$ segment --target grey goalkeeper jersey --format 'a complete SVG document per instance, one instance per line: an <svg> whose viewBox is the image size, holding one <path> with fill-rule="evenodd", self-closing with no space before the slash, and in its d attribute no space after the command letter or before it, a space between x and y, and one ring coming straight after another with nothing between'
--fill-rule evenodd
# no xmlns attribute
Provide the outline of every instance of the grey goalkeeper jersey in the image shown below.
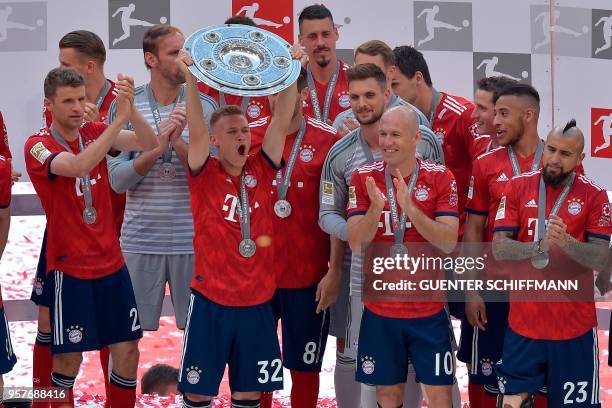
<svg viewBox="0 0 612 408"><path fill-rule="evenodd" d="M121 235L121 247L124 252L147 254L192 254L194 233L188 184L185 169L174 150L171 159L171 163L177 172L173 180L160 179L159 171L163 161L161 156L145 176L138 174L133 167L133 162L142 152L121 152L117 157L107 157L110 183L113 189L118 192L126 192L126 206ZM157 134L157 130L147 95L145 84L136 88L135 99L136 108L144 117ZM200 97L207 124L217 106L216 102L208 96L201 93ZM168 117L173 109L174 104L158 107L162 121ZM116 115L115 103L109 109L108 122L112 121ZM188 143L188 130L186 126L182 134L183 140ZM128 122L127 129L132 128Z"/></svg>

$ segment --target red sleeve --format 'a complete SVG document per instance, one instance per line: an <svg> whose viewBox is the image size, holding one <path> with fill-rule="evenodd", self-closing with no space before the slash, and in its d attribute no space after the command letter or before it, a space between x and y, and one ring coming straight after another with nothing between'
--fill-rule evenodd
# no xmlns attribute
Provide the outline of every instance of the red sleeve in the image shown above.
<svg viewBox="0 0 612 408"><path fill-rule="evenodd" d="M49 137L39 136L32 136L26 142L24 148L24 153L26 168L31 179L36 178L44 178L53 179L55 176L51 173L50 164L54 157L63 150L57 149L51 141Z"/></svg>
<svg viewBox="0 0 612 408"><path fill-rule="evenodd" d="M0 155L4 156L7 159L11 159L12 157L9 147L8 138L8 133L4 121L3 117L0 111Z"/></svg>
<svg viewBox="0 0 612 408"><path fill-rule="evenodd" d="M474 105L470 103L471 104L466 104L467 110L462 113L461 118L461 127L460 131L463 136L466 152L471 155L472 159L478 156L474 156L475 150L476 152L475 140L479 135L477 132L477 127L475 119L471 119L471 115L474 109Z"/></svg>
<svg viewBox="0 0 612 408"><path fill-rule="evenodd" d="M474 139L472 145L472 151L470 152L470 156L473 162L481 155L487 152L487 148L491 142L491 137L487 135L480 135Z"/></svg>
<svg viewBox="0 0 612 408"><path fill-rule="evenodd" d="M108 124L101 122L85 122L81 128L81 133L85 140L95 140L108 128Z"/></svg>
<svg viewBox="0 0 612 408"><path fill-rule="evenodd" d="M467 195L467 200L465 208L466 212L476 214L476 215L487 216L488 214L490 199L489 191L486 178L482 171L481 160L476 160L472 167L472 173Z"/></svg>
<svg viewBox="0 0 612 408"><path fill-rule="evenodd" d="M609 201L605 190L600 190L593 198L590 203L586 231L586 236L604 239L609 241L612 230L611 209L612 205Z"/></svg>
<svg viewBox="0 0 612 408"><path fill-rule="evenodd" d="M348 217L356 215L362 215L366 213L370 206L370 202L365 183L366 178L365 175L361 174L356 170L352 175L348 191L347 214Z"/></svg>
<svg viewBox="0 0 612 408"><path fill-rule="evenodd" d="M251 133L251 145L249 150L249 154L256 154L260 151L262 147L266 129L267 129L266 122L256 121L249 124L250 129Z"/></svg>
<svg viewBox="0 0 612 408"><path fill-rule="evenodd" d="M0 208L6 208L10 206L11 200L11 162L4 157L0 155Z"/></svg>
<svg viewBox="0 0 612 408"><path fill-rule="evenodd" d="M453 216L458 217L458 194L456 181L451 171L447 169L445 169L444 173L441 173L436 182L436 187L437 193L434 214L435 217L446 216Z"/></svg>
<svg viewBox="0 0 612 408"><path fill-rule="evenodd" d="M519 229L518 195L516 190L520 187L517 179L513 179L507 183L496 214L494 224L494 232L501 231L518 231Z"/></svg>

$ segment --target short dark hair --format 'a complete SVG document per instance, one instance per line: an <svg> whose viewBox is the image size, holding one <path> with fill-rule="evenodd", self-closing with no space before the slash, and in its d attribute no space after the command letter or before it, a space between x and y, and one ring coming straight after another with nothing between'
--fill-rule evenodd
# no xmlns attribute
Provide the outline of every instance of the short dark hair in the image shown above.
<svg viewBox="0 0 612 408"><path fill-rule="evenodd" d="M176 368L163 364L158 364L153 366L145 372L141 379L141 392L144 394L151 394L159 389L159 387L164 387L170 384L178 382L179 370Z"/></svg>
<svg viewBox="0 0 612 408"><path fill-rule="evenodd" d="M410 46L398 46L393 50L395 58L395 65L397 65L401 73L411 80L417 72L421 72L426 84L431 87L432 85L432 81L426 60L421 52Z"/></svg>
<svg viewBox="0 0 612 408"><path fill-rule="evenodd" d="M56 95L57 88L66 86L75 87L85 86L85 80L77 71L71 68L59 67L51 70L47 75L44 82L44 97L50 99Z"/></svg>
<svg viewBox="0 0 612 408"><path fill-rule="evenodd" d="M152 27L148 29L145 33L143 37L143 54L149 52L156 56L157 56L159 45L160 40L164 37L171 34L176 33L183 35L182 31L178 28L174 26L166 24L160 24ZM145 64L148 69L151 68L145 59Z"/></svg>
<svg viewBox="0 0 612 408"><path fill-rule="evenodd" d="M210 123L210 129L212 129L216 123L220 121L224 117L238 115L244 116L244 113L240 107L236 105L225 105L215 110L211 116Z"/></svg>
<svg viewBox="0 0 612 408"><path fill-rule="evenodd" d="M250 17L244 16L235 15L228 18L224 23L225 24L239 24L256 27L257 26L255 22Z"/></svg>
<svg viewBox="0 0 612 408"><path fill-rule="evenodd" d="M377 65L370 63L364 64L359 64L352 67L347 70L347 78L349 85L352 81L363 80L373 78L380 84L383 89L387 89L387 79L385 74Z"/></svg>
<svg viewBox="0 0 612 408"><path fill-rule="evenodd" d="M494 76L490 77L484 77L478 80L476 89L492 93L493 95L493 100L495 101L500 90L507 86L512 85L517 83L516 80L501 76Z"/></svg>
<svg viewBox="0 0 612 408"><path fill-rule="evenodd" d="M333 17L329 9L322 5L318 4L314 4L304 8L300 13L298 17L299 29L301 33L302 24L304 20L319 20L328 18L333 22Z"/></svg>
<svg viewBox="0 0 612 408"><path fill-rule="evenodd" d="M73 48L80 54L96 61L101 66L103 66L106 60L106 50L103 42L99 36L91 31L83 30L76 30L68 33L61 38L59 42L59 49L69 48Z"/></svg>
<svg viewBox="0 0 612 408"><path fill-rule="evenodd" d="M381 56L383 60L386 67L388 68L395 64L395 59L393 51L386 43L380 40L371 40L362 44L356 49L354 54L355 56L359 53L371 56Z"/></svg>
<svg viewBox="0 0 612 408"><path fill-rule="evenodd" d="M307 83L307 73L306 69L302 68L301 67L300 73L297 79L297 88L298 92L300 92L305 88L308 86Z"/></svg>
<svg viewBox="0 0 612 408"><path fill-rule="evenodd" d="M524 83L515 82L507 85L500 89L494 99L495 104L499 98L503 96L509 96L526 97L532 99L536 104L539 108L540 101L540 97L538 91L532 86L528 84Z"/></svg>

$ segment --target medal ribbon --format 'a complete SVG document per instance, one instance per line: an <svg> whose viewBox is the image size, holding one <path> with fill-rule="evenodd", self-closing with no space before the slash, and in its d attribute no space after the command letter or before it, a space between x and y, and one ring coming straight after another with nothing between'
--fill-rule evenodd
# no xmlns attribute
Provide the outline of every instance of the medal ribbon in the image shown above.
<svg viewBox="0 0 612 408"><path fill-rule="evenodd" d="M97 97L96 96L95 104L98 110L100 110L102 103L110 88L110 82L106 79L105 78L105 83Z"/></svg>
<svg viewBox="0 0 612 408"><path fill-rule="evenodd" d="M239 204L237 208L238 215L240 219L240 224L242 237L242 241L250 239L250 220L249 201L244 178L244 173L241 173L240 178L240 197Z"/></svg>
<svg viewBox="0 0 612 408"><path fill-rule="evenodd" d="M537 239L540 240L544 238L546 230L546 188L542 175L540 179L538 205L538 234ZM575 179L575 172L572 172L566 185L563 190L554 203L549 216L557 214L560 207L567 197Z"/></svg>
<svg viewBox="0 0 612 408"><path fill-rule="evenodd" d="M406 226L407 216L404 211L401 212L401 216L398 216L397 202L394 187L388 164L385 167L385 179L389 204L393 226L394 237L395 243L403 243ZM408 189L408 194L411 194L415 187L417 181L419 169L418 161L415 161L415 164L409 180Z"/></svg>
<svg viewBox="0 0 612 408"><path fill-rule="evenodd" d="M153 116L154 122L158 135L160 134L160 124L162 120L158 104L153 95L151 87L149 82L146 86L147 97L151 111ZM164 163L170 163L171 161L173 149L171 144L169 144L168 149L164 153L162 157ZM182 101L184 93L184 86L181 84L179 94L173 104L173 111L178 103Z"/></svg>
<svg viewBox="0 0 612 408"><path fill-rule="evenodd" d="M337 84L339 73L340 63L336 60L336 67L334 73L327 86L324 104L324 110L322 115L314 79L309 65L307 68L307 82L309 89L311 102L316 119L325 123L328 120L332 96Z"/></svg>
<svg viewBox="0 0 612 408"><path fill-rule="evenodd" d="M538 144L531 167L531 172L536 171L540 166L540 161L542 157L543 153L543 142L540 140L538 140ZM508 146L508 153L511 163L514 175L514 176L522 175L516 154L513 150L512 146Z"/></svg>
<svg viewBox="0 0 612 408"><path fill-rule="evenodd" d="M84 178L79 178L79 181L83 187L83 191L86 210L87 212L91 212L91 210L95 210L93 206L93 201L91 189L91 181L88 173ZM56 130L55 128L51 127L50 129L53 136L56 141L64 148L71 153L72 151L67 143ZM83 141L80 132L78 134L79 148L79 152L81 152L85 149Z"/></svg>
<svg viewBox="0 0 612 408"><path fill-rule="evenodd" d="M285 200L286 198L290 183L291 176L304 135L306 126L306 122L303 117L301 124L295 140L292 147L286 169L285 174L283 179L282 169L279 169L276 175L277 189L279 200Z"/></svg>
<svg viewBox="0 0 612 408"><path fill-rule="evenodd" d="M439 103L441 99L441 95L439 91L438 91L434 88L432 88L432 98L429 116L428 119L430 123L430 126L433 130L433 124L435 112Z"/></svg>

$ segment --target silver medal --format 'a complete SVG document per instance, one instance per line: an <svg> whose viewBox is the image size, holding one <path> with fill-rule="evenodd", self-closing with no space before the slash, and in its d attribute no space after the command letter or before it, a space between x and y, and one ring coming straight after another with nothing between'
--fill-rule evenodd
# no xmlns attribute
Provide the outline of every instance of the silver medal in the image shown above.
<svg viewBox="0 0 612 408"><path fill-rule="evenodd" d="M168 162L163 162L159 168L158 173L159 177L163 180L169 181L174 179L176 176L176 171L175 167L172 163Z"/></svg>
<svg viewBox="0 0 612 408"><path fill-rule="evenodd" d="M396 243L391 246L390 253L391 257L401 256L406 255L408 254L408 250L406 246L402 243Z"/></svg>
<svg viewBox="0 0 612 408"><path fill-rule="evenodd" d="M97 214L95 208L91 207L86 207L83 212L83 218L86 224L90 225L96 222Z"/></svg>
<svg viewBox="0 0 612 408"><path fill-rule="evenodd" d="M248 258L254 255L256 250L256 245L254 241L250 239L244 239L240 242L239 247L239 251L240 255L246 258Z"/></svg>
<svg viewBox="0 0 612 408"><path fill-rule="evenodd" d="M537 269L542 269L546 267L548 265L549 261L549 256L548 252L542 252L537 254L533 257L531 259L532 266Z"/></svg>
<svg viewBox="0 0 612 408"><path fill-rule="evenodd" d="M274 211L277 216L281 218L286 218L291 214L292 210L291 204L286 200L277 200L274 205Z"/></svg>

